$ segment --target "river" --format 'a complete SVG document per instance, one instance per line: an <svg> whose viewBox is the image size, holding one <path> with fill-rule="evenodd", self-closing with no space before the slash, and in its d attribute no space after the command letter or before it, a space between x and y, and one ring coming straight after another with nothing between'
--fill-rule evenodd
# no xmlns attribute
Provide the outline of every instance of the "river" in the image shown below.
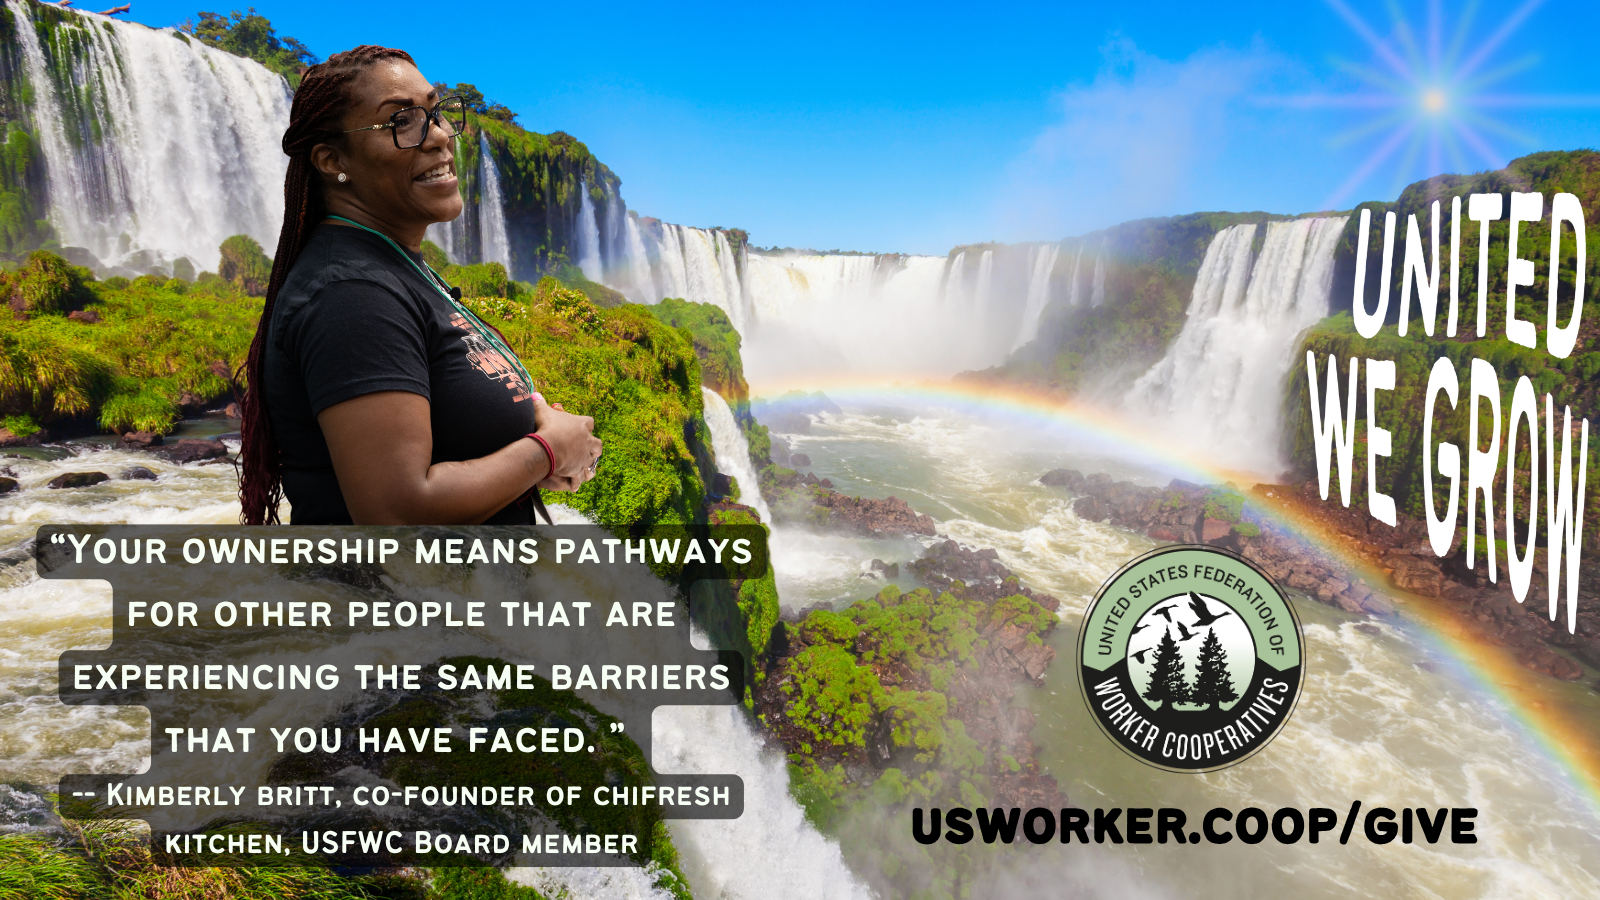
<svg viewBox="0 0 1600 900"><path fill-rule="evenodd" d="M1056 658L1042 685L1018 696L1039 718L1033 734L1045 765L1077 806L1212 808L1346 806L1473 806L1479 809L1477 845L1276 844L1027 847L992 896L1053 896L1065 884L1089 896L1228 897L1293 893L1299 898L1377 895L1476 898L1600 896L1600 831L1593 806L1535 745L1502 702L1478 689L1427 634L1401 619L1370 624L1317 603L1297 599L1310 659L1303 699L1286 728L1266 750L1237 767L1203 776L1170 774L1141 765L1114 748L1090 722L1072 671L1074 624L1100 583L1126 560L1155 545L1149 538L1075 517L1067 493L1037 484L1038 474L1061 465L1159 484L1167 479L1156 462L1131 458L1116 446L1042 424L887 393L835 397L845 412L817 417L808 434L784 437L813 460L811 470L848 494L901 497L939 521L940 535L996 551L1026 582L1063 600ZM135 771L148 755L148 721L142 708L63 707L54 697L56 656L65 648L105 646L109 639L109 592L103 587L37 580L24 549L36 525L49 522L232 522L238 513L231 465L170 466L151 454L113 450L103 441L21 453L5 460L23 489L0 499L0 615L10 639L0 657L0 781L44 785L65 771ZM866 896L862 883L844 867L838 845L811 830L786 792L782 759L764 749L746 719L726 708L681 708L658 712L656 766L663 771L737 771L747 780L748 812L739 823L683 822L673 826L698 897ZM918 555L925 540L868 540L779 527L772 542L784 605L843 604L878 590L870 559L904 562ZM515 871L515 879L584 896L654 896L646 878L628 871L533 869ZM1592 691L1545 681L1540 699L1596 716ZM62 472L104 470L113 480L87 489L52 491L42 485ZM213 436L232 429L224 418L185 422L182 436ZM27 819L29 802L14 795L3 806L13 820ZM118 479L134 465L155 471L156 481Z"/></svg>
<svg viewBox="0 0 1600 900"><path fill-rule="evenodd" d="M1182 807L1194 817L1212 808L1332 807L1343 816L1353 799L1370 807L1478 807L1476 845L1385 844L1321 842L1195 845L1027 847L1022 865L991 888L995 897L1058 896L1067 884L1088 896L1344 898L1352 895L1457 898L1531 898L1600 897L1600 826L1593 798L1586 799L1500 700L1485 694L1426 631L1402 618L1368 621L1298 596L1309 662L1302 701L1282 733L1260 754L1232 768L1206 775L1171 774L1143 765L1119 751L1098 731L1082 701L1073 665L1077 621L1103 579L1157 542L1112 526L1077 519L1068 493L1038 484L1038 475L1060 466L1164 485L1171 474L1067 429L888 393L832 396L844 413L815 417L808 434L784 437L812 460L811 470L848 494L898 495L938 521L941 534L975 547L991 547L1027 583L1062 599L1055 658L1042 687L1023 689L1018 699L1038 716L1033 735L1043 762L1075 806ZM773 550L786 607L864 597L882 585L863 576L872 557L905 563L913 542L810 536L779 529ZM1600 736L1600 705L1593 690L1539 677L1507 686L1529 703L1556 705L1587 721L1590 740Z"/></svg>

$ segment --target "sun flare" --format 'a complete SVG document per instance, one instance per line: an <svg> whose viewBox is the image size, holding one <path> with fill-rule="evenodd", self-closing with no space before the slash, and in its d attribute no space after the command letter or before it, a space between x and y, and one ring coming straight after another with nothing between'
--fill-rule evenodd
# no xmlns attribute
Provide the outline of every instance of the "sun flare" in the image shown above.
<svg viewBox="0 0 1600 900"><path fill-rule="evenodd" d="M1593 105L1595 98L1534 95L1504 90L1506 81L1538 64L1535 55L1511 55L1511 38L1540 4L1540 0L1525 0L1482 38L1473 37L1477 4L1469 3L1448 18L1440 2L1428 3L1422 27L1415 27L1398 4L1390 4L1387 34L1371 24L1342 0L1327 0L1329 6L1367 46L1372 56L1365 61L1336 60L1337 66L1359 84L1354 90L1283 97L1285 105L1303 108L1344 108L1358 114L1346 131L1330 136L1334 144L1360 143L1372 149L1325 201L1324 208L1339 208L1359 190L1372 191L1371 177L1386 172L1395 192L1411 181L1448 171L1465 172L1504 167L1513 154L1502 148L1533 143L1508 122L1507 110Z"/></svg>

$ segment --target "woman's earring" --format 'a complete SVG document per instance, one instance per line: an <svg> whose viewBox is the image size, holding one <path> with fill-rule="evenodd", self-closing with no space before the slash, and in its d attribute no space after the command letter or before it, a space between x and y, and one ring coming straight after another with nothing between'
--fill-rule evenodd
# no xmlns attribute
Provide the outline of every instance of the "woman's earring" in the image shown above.
<svg viewBox="0 0 1600 900"><path fill-rule="evenodd" d="M337 180L341 183L348 181L347 175L342 172L338 174Z"/></svg>

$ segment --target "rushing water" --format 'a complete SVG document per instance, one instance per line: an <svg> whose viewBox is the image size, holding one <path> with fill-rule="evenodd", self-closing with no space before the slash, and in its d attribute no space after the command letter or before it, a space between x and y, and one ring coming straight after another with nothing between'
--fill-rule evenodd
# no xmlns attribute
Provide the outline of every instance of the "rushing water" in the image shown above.
<svg viewBox="0 0 1600 900"><path fill-rule="evenodd" d="M1051 896L1070 883L1089 896L1279 897L1291 892L1297 897L1402 896L1469 898L1600 896L1600 821L1497 701L1470 687L1426 635L1400 619L1369 622L1309 601L1297 602L1308 648L1308 677L1302 701L1286 728L1266 750L1237 767L1202 776L1163 773L1127 757L1100 734L1082 702L1072 663L1075 624L1100 583L1126 561L1156 544L1146 537L1075 517L1065 492L1037 484L1039 474L1060 465L1163 484L1165 476L1152 464L1107 458L1107 447L999 417L986 419L886 395L876 400L836 398L845 414L820 416L807 434L785 437L811 457L814 471L850 493L897 494L940 521L940 532L973 546L992 547L1026 582L1062 598L1062 625L1052 640L1058 654L1041 688L1023 690L1020 700L1039 716L1033 735L1045 764L1077 806L1182 807L1194 817L1213 807L1333 807L1343 813L1355 798L1371 806L1474 806L1480 810L1477 845L1372 845L1363 841L1252 845L1032 847L1032 864L1007 873L991 896ZM839 558L829 578L826 553L812 554L817 573L808 583L787 583L783 600L789 607L863 597L879 586L860 577L871 555L904 562L917 548L863 540L816 538ZM1562 706L1592 720L1600 708L1587 688L1550 682L1523 701Z"/></svg>
<svg viewBox="0 0 1600 900"><path fill-rule="evenodd" d="M576 231L577 243L577 263L584 276L598 282L602 277L601 240L595 207L587 184L581 181L579 185L580 201L580 209L578 226Z"/></svg>
<svg viewBox="0 0 1600 900"><path fill-rule="evenodd" d="M1213 239L1199 269L1184 327L1160 361L1128 390L1129 406L1205 447L1207 456L1246 469L1274 472L1281 464L1277 443L1284 377L1298 344L1298 334L1328 314L1334 250L1348 217L1322 217L1267 223L1259 254L1251 254L1259 225L1243 224L1224 229Z"/></svg>
<svg viewBox="0 0 1600 900"><path fill-rule="evenodd" d="M479 131L480 182L482 186L482 195L479 207L479 229L482 245L482 262L500 262L509 274L512 270L511 255L505 220L504 205L497 165L491 148L484 133Z"/></svg>
<svg viewBox="0 0 1600 900"><path fill-rule="evenodd" d="M826 368L876 374L944 376L1001 363L1009 352L1034 338L1052 298L1051 288L1062 244L996 245L947 257L872 254L750 251L730 243L726 232L654 222L644 225L630 218L616 242L623 258L606 267L606 281L634 301L651 303L670 296L721 307L744 338L746 371L753 380L771 382ZM1101 271L1099 295L1105 294Z"/></svg>
<svg viewBox="0 0 1600 900"><path fill-rule="evenodd" d="M1022 325L1013 344L1013 351L1033 340L1037 336L1041 318L1051 300L1050 279L1061 250L1060 244L1046 244L1034 248Z"/></svg>
<svg viewBox="0 0 1600 900"><path fill-rule="evenodd" d="M1395 619L1373 625L1313 603L1300 603L1310 661L1303 701L1273 745L1242 765L1203 777L1165 774L1123 756L1090 723L1074 679L1072 626L1100 582L1152 541L1072 514L1070 497L1035 480L1058 465L1163 483L1160 465L1037 424L975 416L889 395L839 399L846 410L787 440L844 493L901 497L939 521L941 535L997 551L1028 583L1063 599L1057 658L1041 688L1024 690L1044 763L1078 805L1261 808L1366 805L1478 806L1478 845L1337 844L1034 848L1030 862L989 887L993 896L1055 896L1064 889L1099 896L1404 895L1463 898L1600 896L1600 822L1496 701L1468 685L1424 634ZM223 238L244 232L270 247L281 212L284 159L276 146L290 100L284 80L255 64L164 31L63 9L76 41L41 41L38 6L9 0L50 193L52 222L64 245L85 247L107 264L168 269L180 256L214 269ZM749 253L722 232L632 219L610 191L598 208L585 189L575 242L580 268L645 302L672 295L719 305L742 332L752 381L773 381L813 370L932 375L985 366L1033 338L1050 303L1097 307L1106 302L1106 248L1052 244L974 249L945 257ZM0 781L48 784L65 771L139 771L149 756L148 718L142 707L65 707L55 698L56 657L68 647L103 647L111 636L106 585L37 580L26 547L41 523L228 523L238 519L237 482L229 464L175 466L98 441L25 452L2 460L22 489L0 498L0 622L8 638L0 656ZM1259 225L1225 230L1210 244L1185 327L1164 360L1132 388L1129 406L1221 447L1245 433L1274 434L1280 383L1294 336L1325 310L1330 253L1343 219L1268 223L1259 255L1250 251ZM739 822L676 822L671 826L698 897L864 897L838 846L812 830L787 792L783 757L764 750L748 719L735 709L683 707L658 713L654 761L662 771L732 771L746 779L747 813ZM880 587L870 560L908 561L927 539L874 540L780 526L771 538L775 571L785 607L848 603ZM577 897L657 897L647 875L636 870L517 869L514 878ZM511 263L496 164L480 139L481 202L473 222L482 259ZM770 522L730 412L713 394L706 407L720 464ZM1522 699L1600 716L1591 692L1550 682ZM87 489L49 490L49 479L70 471L105 471L113 480ZM444 237L451 256L469 262L465 216ZM217 419L185 424L186 436L218 435L233 426ZM1235 461L1264 467L1274 461L1245 447ZM155 481L120 478L137 466L156 473Z"/></svg>
<svg viewBox="0 0 1600 900"><path fill-rule="evenodd" d="M46 13L33 3L10 0L5 7L14 15L32 113L47 173L51 221L63 245L87 248L104 263L170 270L176 258L187 256L198 269L217 269L220 243L231 234L249 234L271 250L283 211L282 184L287 161L278 146L291 101L286 81L258 64L174 33L64 8L56 40L44 41L35 21Z"/></svg>
<svg viewBox="0 0 1600 900"><path fill-rule="evenodd" d="M110 590L103 582L43 581L34 576L27 545L38 525L49 523L229 523L238 521L237 482L231 464L173 466L153 455L113 449L107 440L20 451L3 460L22 489L0 498L0 624L9 638L0 659L0 781L49 785L65 772L142 772L149 760L149 717L142 707L63 706L56 697L56 659L64 649L105 647L110 639ZM843 864L838 846L817 833L788 794L785 760L767 750L744 714L735 707L665 707L655 714L655 764L661 772L735 772L746 784L746 813L736 822L676 821L670 824L697 896L755 900L764 897L866 897L866 892ZM642 869L516 868L507 873L514 880L576 898L669 898ZM44 485L60 473L102 471L113 479L89 488L53 491ZM0 789L0 821L43 808L42 798ZM234 429L236 421L213 418L186 423L177 437L214 437ZM276 722L277 715L306 716L299 700L291 711L269 703L245 713L253 726ZM714 428L723 440L739 433L724 403ZM749 470L748 452L740 440L724 467L739 475L739 461ZM586 521L564 507L552 505L558 523ZM122 478L139 467L157 474L154 481ZM762 859L773 848L782 848L781 860ZM257 780L260 775L237 771L239 781Z"/></svg>
<svg viewBox="0 0 1600 900"><path fill-rule="evenodd" d="M758 478L750 458L747 442L725 400L712 389L702 387L704 417L713 437L713 450L720 471L736 479L739 492L739 502L756 509L764 523L772 522L771 513L761 494Z"/></svg>
<svg viewBox="0 0 1600 900"><path fill-rule="evenodd" d="M1399 619L1361 630L1364 621L1313 603L1299 603L1311 663L1303 701L1283 733L1261 754L1234 768L1204 776L1170 775L1145 767L1116 750L1090 723L1070 665L1074 623L1098 585L1121 563L1153 545L1148 538L1074 516L1068 495L1035 482L1041 471L1064 465L1160 483L1158 465L1032 422L985 418L892 396L839 398L845 413L818 417L809 434L784 436L843 491L874 496L897 494L940 521L940 532L974 546L993 547L1026 581L1063 599L1057 658L1041 688L1024 690L1020 699L1039 716L1034 736L1045 764L1075 803L1087 806L1179 806L1195 814L1212 807L1346 806L1354 798L1372 804L1479 807L1479 845L1262 844L1024 849L1029 864L1007 871L991 896L1047 896L1069 884L1086 895L1218 897L1294 893L1305 898L1419 894L1444 898L1568 897L1600 894L1600 841L1593 812L1509 720L1497 701L1469 688L1428 640ZM109 637L109 595L103 586L33 579L22 545L43 522L228 522L237 515L232 468L225 465L170 466L149 455L85 445L7 460L23 489L0 499L0 615L11 638L0 660L0 754L8 781L47 782L63 771L135 771L148 753L148 722L139 708L63 707L54 697L55 658L64 648L104 646ZM740 822L674 822L687 873L701 897L862 896L866 892L844 866L838 847L812 830L787 794L783 760L764 751L748 720L730 708L682 708L657 713L656 765L663 771L735 771L747 781L747 814ZM927 540L878 541L780 528L773 543L784 604L846 603L878 589L866 566L873 556L902 563L918 554ZM515 879L584 897L657 896L643 872L530 868L513 872ZM115 479L88 489L53 491L42 485L57 474L93 469ZM1584 707L1584 688L1550 684L1538 702ZM116 479L135 465L157 472L155 482ZM227 430L226 419L190 425L197 432Z"/></svg>

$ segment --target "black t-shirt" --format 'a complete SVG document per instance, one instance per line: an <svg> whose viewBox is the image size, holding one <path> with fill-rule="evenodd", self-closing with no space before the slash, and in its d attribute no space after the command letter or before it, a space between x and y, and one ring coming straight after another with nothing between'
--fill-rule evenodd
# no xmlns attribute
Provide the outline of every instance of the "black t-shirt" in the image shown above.
<svg viewBox="0 0 1600 900"><path fill-rule="evenodd" d="M475 459L493 453L536 429L530 385L417 270L381 237L354 227L323 224L316 228L277 296L263 365L264 397L279 451L284 490L292 509L292 524L348 524L352 521L337 481L327 445L316 417L325 408L367 393L398 390L417 394L430 400L434 463ZM530 506L511 504L491 517L486 524L529 524Z"/></svg>

